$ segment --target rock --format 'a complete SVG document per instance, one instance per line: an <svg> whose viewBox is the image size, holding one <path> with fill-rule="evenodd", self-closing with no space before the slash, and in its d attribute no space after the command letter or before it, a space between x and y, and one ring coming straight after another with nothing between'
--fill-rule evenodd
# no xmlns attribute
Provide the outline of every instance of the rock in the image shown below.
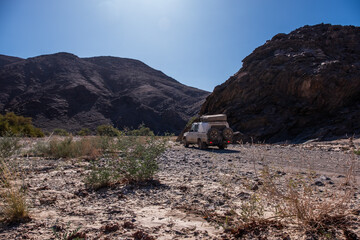
<svg viewBox="0 0 360 240"><path fill-rule="evenodd" d="M321 181L317 180L319 181L315 181L314 185L319 186L325 186L325 184Z"/></svg>
<svg viewBox="0 0 360 240"><path fill-rule="evenodd" d="M251 190L256 191L260 188L259 187L258 185L260 184L254 184L251 188Z"/></svg>
<svg viewBox="0 0 360 240"><path fill-rule="evenodd" d="M227 114L229 125L236 131L240 131L244 136L236 140L241 142L252 140L253 142L264 141L271 143L276 142L290 141L295 143L313 139L323 140L347 135L360 134L360 97L360 82L358 77L360 73L360 27L348 26L335 26L328 24L321 24L313 26L305 26L295 30L288 34L277 35L263 45L254 50L251 54L244 59L242 68L224 83L216 87L201 108L200 114Z"/></svg>
<svg viewBox="0 0 360 240"><path fill-rule="evenodd" d="M251 195L248 193L244 192L240 192L238 195L238 196L241 200L245 200L249 199Z"/></svg>
<svg viewBox="0 0 360 240"><path fill-rule="evenodd" d="M155 238L144 232L140 230L136 232L133 235L134 239L137 240L154 240Z"/></svg>
<svg viewBox="0 0 360 240"><path fill-rule="evenodd" d="M136 128L142 123L149 127L156 133L170 132L178 134L190 118L198 112L208 92L186 86L158 71L137 60L113 57L80 58L70 53L59 53L24 59L0 55L0 113L11 112L28 117L32 117L34 125L51 132L54 128L61 128L74 132L84 128L94 129L101 124L111 124L121 129L126 126Z"/></svg>
<svg viewBox="0 0 360 240"><path fill-rule="evenodd" d="M135 227L134 223L130 222L124 222L123 227L126 229L134 229Z"/></svg>
<svg viewBox="0 0 360 240"><path fill-rule="evenodd" d="M109 233L114 232L120 229L120 226L119 225L115 223L116 224L112 223L108 223L110 224L107 224L101 227L101 231L106 232L104 233Z"/></svg>
<svg viewBox="0 0 360 240"><path fill-rule="evenodd" d="M320 180L324 181L327 180L325 181L329 181L332 180L328 177L323 175L319 177Z"/></svg>

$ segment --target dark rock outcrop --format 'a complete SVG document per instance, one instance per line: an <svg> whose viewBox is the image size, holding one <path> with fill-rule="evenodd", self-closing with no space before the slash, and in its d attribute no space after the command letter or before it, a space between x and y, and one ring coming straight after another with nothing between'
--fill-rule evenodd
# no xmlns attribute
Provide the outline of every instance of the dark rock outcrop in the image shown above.
<svg viewBox="0 0 360 240"><path fill-rule="evenodd" d="M84 127L93 129L102 124L112 124L120 129L126 126L135 128L143 122L157 133L169 132L179 133L190 117L198 112L208 92L186 86L158 71L137 60L113 57L80 58L66 52L23 59L0 55L0 113L12 111L17 114L32 118L35 125L49 131L55 128L63 128L73 132Z"/></svg>
<svg viewBox="0 0 360 240"><path fill-rule="evenodd" d="M230 125L237 131L241 132L255 141L277 142L286 140L297 142L316 138L323 139L356 134L360 134L360 28L352 26L343 26L323 24L312 26L304 26L288 34L278 34L257 49L243 60L243 66L238 72L221 85L217 86L202 107L200 114L212 114L223 113L227 114Z"/></svg>

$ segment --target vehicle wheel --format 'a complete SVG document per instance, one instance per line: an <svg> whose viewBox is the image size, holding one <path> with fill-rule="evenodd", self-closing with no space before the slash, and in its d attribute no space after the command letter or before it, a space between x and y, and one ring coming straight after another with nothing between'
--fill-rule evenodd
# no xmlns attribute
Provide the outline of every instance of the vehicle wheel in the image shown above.
<svg viewBox="0 0 360 240"><path fill-rule="evenodd" d="M189 143L187 141L185 137L183 139L183 143L184 147L187 147L185 148L189 147Z"/></svg>
<svg viewBox="0 0 360 240"><path fill-rule="evenodd" d="M198 145L199 149L205 149L206 148L205 143L202 142L201 139L198 139Z"/></svg>
<svg viewBox="0 0 360 240"><path fill-rule="evenodd" d="M214 128L210 128L207 134L209 140L214 141L220 140L219 139L221 136L220 131L218 129Z"/></svg>
<svg viewBox="0 0 360 240"><path fill-rule="evenodd" d="M222 133L223 138L227 141L231 141L233 137L233 132L231 128L225 128Z"/></svg>

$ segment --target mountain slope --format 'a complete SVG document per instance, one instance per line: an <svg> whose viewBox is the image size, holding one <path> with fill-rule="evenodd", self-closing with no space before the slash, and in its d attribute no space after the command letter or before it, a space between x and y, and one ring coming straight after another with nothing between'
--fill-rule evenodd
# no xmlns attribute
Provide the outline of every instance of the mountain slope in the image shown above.
<svg viewBox="0 0 360 240"><path fill-rule="evenodd" d="M119 128L128 127L136 127L143 122L156 132L162 133L168 131L178 133L190 117L197 113L208 92L186 86L158 71L137 60L113 57L80 58L72 54L66 53L49 54L32 58L22 59L0 55L0 113L14 111L15 113L33 118L35 125L50 131L55 128L63 128L72 131L85 127L93 129L102 124L110 123Z"/></svg>
<svg viewBox="0 0 360 240"><path fill-rule="evenodd" d="M288 140L298 142L314 138L324 139L360 133L360 70L360 28L352 26L333 26L326 23L313 26L305 26L287 34L278 34L257 49L243 60L243 67L223 84L215 88L213 93L207 98L201 109L200 114L226 113L233 128L234 128L255 141L275 142Z"/></svg>

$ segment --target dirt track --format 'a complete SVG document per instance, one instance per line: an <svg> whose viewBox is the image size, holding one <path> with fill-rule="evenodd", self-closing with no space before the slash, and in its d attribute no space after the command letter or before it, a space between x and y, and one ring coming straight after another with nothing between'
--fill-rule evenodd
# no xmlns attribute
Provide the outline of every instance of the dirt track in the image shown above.
<svg viewBox="0 0 360 240"><path fill-rule="evenodd" d="M346 174L346 170L350 160L356 162L355 173L359 181L360 175L360 157L350 154L346 142L342 143L312 143L300 145L233 145L224 151L216 149L200 150L194 147L186 148L177 144L165 152L159 160L160 168L155 181L143 186L120 185L94 192L86 190L83 182L89 163L81 160L49 160L37 158L24 159L27 176L27 191L30 208L31 221L16 226L4 227L0 232L0 239L54 239L53 227L57 229L60 235L80 227L79 232L85 233L88 239L134 239L134 233L152 236L156 239L211 239L232 238L223 229L225 222L213 221L209 218L210 212L225 215L232 210L239 211L241 204L249 200L250 195L257 191L258 177L263 166L269 166L289 176L295 172L317 172L316 177L325 185L315 188L320 191L338 186ZM297 229L288 228L284 230L266 232L268 239L284 238L287 233L293 239L305 239ZM360 206L360 194L358 188L352 200L352 206ZM353 232L360 237L360 230L356 223Z"/></svg>

